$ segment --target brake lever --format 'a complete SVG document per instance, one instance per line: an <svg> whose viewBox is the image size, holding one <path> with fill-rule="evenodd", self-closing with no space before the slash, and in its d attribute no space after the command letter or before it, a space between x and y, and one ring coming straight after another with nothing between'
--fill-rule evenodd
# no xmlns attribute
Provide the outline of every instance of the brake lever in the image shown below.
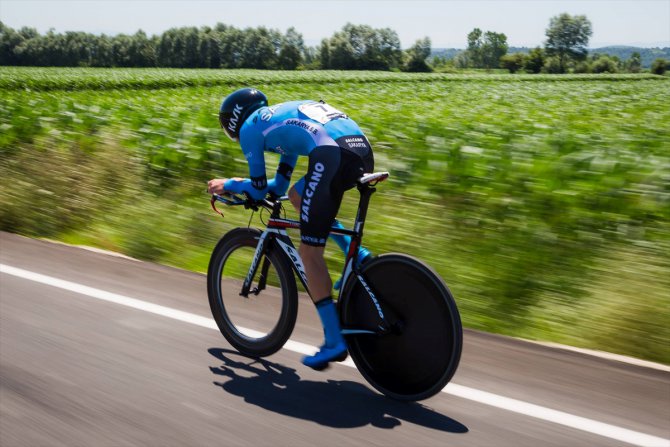
<svg viewBox="0 0 670 447"><path fill-rule="evenodd" d="M217 209L215 204L217 200L216 197L216 195L212 195L211 197L210 204L213 210L222 217L225 217L223 213Z"/></svg>

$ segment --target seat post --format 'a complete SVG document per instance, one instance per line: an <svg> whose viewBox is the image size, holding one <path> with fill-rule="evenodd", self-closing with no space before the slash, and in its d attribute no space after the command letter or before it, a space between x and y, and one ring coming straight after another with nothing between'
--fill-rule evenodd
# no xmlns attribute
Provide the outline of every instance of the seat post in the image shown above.
<svg viewBox="0 0 670 447"><path fill-rule="evenodd" d="M359 244L363 233L363 229L367 215L370 199L372 195L377 189L366 184L359 184L357 188L360 194L359 204L357 212L354 230L357 233L356 237L358 238Z"/></svg>

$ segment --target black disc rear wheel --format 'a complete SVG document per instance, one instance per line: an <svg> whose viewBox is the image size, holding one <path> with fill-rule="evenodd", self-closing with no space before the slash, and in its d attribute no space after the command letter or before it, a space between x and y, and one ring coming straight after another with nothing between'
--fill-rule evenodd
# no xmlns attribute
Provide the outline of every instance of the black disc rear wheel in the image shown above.
<svg viewBox="0 0 670 447"><path fill-rule="evenodd" d="M381 335L358 334L349 336L348 340L350 353L359 370L369 383L385 395L402 400L421 400L432 396L444 388L455 372L459 363L462 346L462 329L460 317L453 297L441 278L430 268L416 259L400 254L380 255L362 267L362 272L379 301L386 318L396 328L392 333ZM345 328L375 330L380 321L378 313L368 294L356 278L350 277L345 288L341 304L342 323Z"/></svg>

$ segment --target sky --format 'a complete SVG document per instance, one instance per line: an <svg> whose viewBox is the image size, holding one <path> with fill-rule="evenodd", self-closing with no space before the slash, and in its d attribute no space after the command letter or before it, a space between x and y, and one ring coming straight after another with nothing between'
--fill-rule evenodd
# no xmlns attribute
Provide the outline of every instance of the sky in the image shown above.
<svg viewBox="0 0 670 447"><path fill-rule="evenodd" d="M264 26L284 31L292 26L303 35L306 44L311 46L330 36L348 22L369 25L377 28L388 27L396 31L404 48L411 46L417 39L427 36L431 38L433 48L465 48L467 34L474 28L505 33L510 46L542 46L550 18L564 12L574 15L586 15L593 24L593 33L589 46L593 48L611 45L628 45L645 47L670 46L670 0L403 0L236 0L4 0L0 0L0 21L13 28L32 27L43 33L52 28L57 32L82 31L98 34L131 34L142 28L147 34L159 34L172 27L187 26L212 26L219 22L242 28Z"/></svg>

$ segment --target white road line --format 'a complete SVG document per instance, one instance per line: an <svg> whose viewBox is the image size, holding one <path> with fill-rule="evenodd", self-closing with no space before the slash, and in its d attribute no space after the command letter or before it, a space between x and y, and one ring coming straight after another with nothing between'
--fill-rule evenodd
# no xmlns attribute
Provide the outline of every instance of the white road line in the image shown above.
<svg viewBox="0 0 670 447"><path fill-rule="evenodd" d="M587 432L637 446L670 447L670 440L623 428L518 400L460 385L451 382L441 391L455 396L498 408ZM6 265L0 263L0 272L101 300L125 306L210 329L219 330L213 319L186 312L95 288ZM302 354L313 354L318 348L290 340L285 345L285 349ZM354 363L349 360L341 364L354 368Z"/></svg>
<svg viewBox="0 0 670 447"><path fill-rule="evenodd" d="M666 365L654 362L647 361L632 357L596 350L575 347L563 344L513 337L525 343L539 344L554 349L576 352L584 355L612 360L622 363L670 372L670 365ZM51 243L78 249L84 250L137 262L142 262L141 260L127 256L121 253L105 250L90 246L69 244L64 242L45 238L40 239L42 240ZM29 239L27 237L15 235L22 238Z"/></svg>

